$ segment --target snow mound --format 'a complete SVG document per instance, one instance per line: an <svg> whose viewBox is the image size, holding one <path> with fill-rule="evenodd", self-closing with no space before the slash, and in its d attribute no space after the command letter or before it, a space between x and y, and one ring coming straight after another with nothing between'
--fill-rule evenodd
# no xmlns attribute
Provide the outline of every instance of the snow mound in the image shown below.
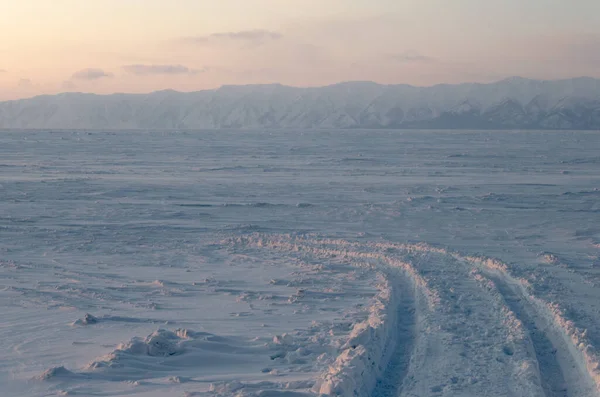
<svg viewBox="0 0 600 397"><path fill-rule="evenodd" d="M289 333L285 333L281 335L277 335L273 337L273 343L277 345L286 345L290 346L293 345L294 340L292 335L288 334Z"/></svg>
<svg viewBox="0 0 600 397"><path fill-rule="evenodd" d="M314 335L300 336L296 345L296 336L285 334L275 336L271 342L266 336L261 338L252 338L236 336L221 336L204 332L197 332L185 329L168 330L160 329L144 338L135 337L126 343L122 343L111 352L93 361L78 371L72 372L63 367L51 368L38 378L45 379L62 376L73 376L88 379L133 382L141 380L164 378L171 384L175 384L192 382L193 377L201 374L205 369L230 374L246 371L249 365L255 366L257 372L271 364L269 375L277 375L279 370L286 371L293 365L300 368L313 361L317 355L322 354L325 348L323 340L309 341ZM189 368L196 368L198 372L189 372Z"/></svg>
<svg viewBox="0 0 600 397"><path fill-rule="evenodd" d="M131 341L119 345L116 350L100 359L89 364L85 369L90 370L99 368L121 366L128 356L168 357L181 354L185 351L182 343L188 336L188 330L179 330L175 332L160 329L143 339L135 336Z"/></svg>
<svg viewBox="0 0 600 397"><path fill-rule="evenodd" d="M86 313L84 317L84 318L76 320L73 324L74 325L89 325L96 324L100 321L99 320L98 318L88 313Z"/></svg>
<svg viewBox="0 0 600 397"><path fill-rule="evenodd" d="M350 397L368 395L373 389L377 380L386 369L389 359L389 353L393 350L394 332L397 320L395 315L396 299L392 286L388 280L384 280L370 308L370 314L366 320L355 324L341 353L313 388L313 392L323 395Z"/></svg>
<svg viewBox="0 0 600 397"><path fill-rule="evenodd" d="M67 369L63 366L59 366L57 367L53 367L45 371L40 375L36 379L43 380L49 380L57 378L73 377L75 374Z"/></svg>

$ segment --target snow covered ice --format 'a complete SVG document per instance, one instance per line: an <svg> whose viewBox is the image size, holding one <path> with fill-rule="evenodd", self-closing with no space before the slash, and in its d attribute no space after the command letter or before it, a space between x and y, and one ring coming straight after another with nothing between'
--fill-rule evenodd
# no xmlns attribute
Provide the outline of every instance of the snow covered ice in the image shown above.
<svg viewBox="0 0 600 397"><path fill-rule="evenodd" d="M0 133L0 341L0 395L20 397L73 395L88 396L397 396L600 397L600 135L596 132L460 132L339 130L315 131L165 131L161 132L7 131Z"/></svg>

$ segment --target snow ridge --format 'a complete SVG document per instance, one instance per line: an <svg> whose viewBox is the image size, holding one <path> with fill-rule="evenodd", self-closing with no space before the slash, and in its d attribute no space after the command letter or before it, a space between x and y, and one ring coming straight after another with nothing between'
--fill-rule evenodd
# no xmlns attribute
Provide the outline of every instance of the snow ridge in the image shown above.
<svg viewBox="0 0 600 397"><path fill-rule="evenodd" d="M343 261L347 260L359 267L372 267L377 264L386 266L379 275L382 280L378 287L380 291L373 299L369 307L369 316L365 321L354 324L353 328L336 359L319 378L312 389L315 394L327 396L356 397L370 395L386 370L396 347L397 339L407 337L398 334L399 322L407 320L398 317L401 294L397 287L403 285L411 289L409 293L422 296L426 306L420 310L433 311L440 298L436 292L430 288L426 279L410 264L376 251L368 252L344 249L346 244L336 240L325 240L321 241L286 235L280 236L266 236L255 234L249 237L238 237L227 242L229 243L247 245L287 252L293 252L323 258L335 258ZM407 282L401 283L395 278L404 278ZM341 245L342 249L336 249L337 242ZM346 246L357 248L353 243Z"/></svg>
<svg viewBox="0 0 600 397"><path fill-rule="evenodd" d="M326 395L348 397L368 395L375 386L376 379L380 378L390 358L390 354L393 350L393 333L398 320L394 308L397 304L397 296L393 287L388 280L384 280L376 297L370 308L370 314L365 321L355 324L344 346L342 352L328 370L315 385L313 391L320 395Z"/></svg>

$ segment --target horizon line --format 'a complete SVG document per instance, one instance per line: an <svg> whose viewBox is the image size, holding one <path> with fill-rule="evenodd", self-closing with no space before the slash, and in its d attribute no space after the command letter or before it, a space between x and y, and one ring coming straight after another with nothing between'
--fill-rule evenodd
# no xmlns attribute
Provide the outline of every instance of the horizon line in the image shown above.
<svg viewBox="0 0 600 397"><path fill-rule="evenodd" d="M254 87L277 86L295 89L317 89L337 86L346 84L361 83L385 87L397 87L401 86L413 88L420 88L424 89L445 86L477 85L480 86L491 85L513 80L517 80L539 82L556 82L585 79L600 80L599 78L588 76L581 76L568 78L552 79L539 79L517 76L511 76L505 78L486 83L476 82L448 83L438 83L431 85L425 85L421 86L403 83L391 84L378 83L374 81L366 80L354 80L342 81L330 84L315 86L297 86L278 83L233 84L224 84L216 88L187 91L180 91L173 89L165 89L139 93L125 92L116 92L105 94L77 91L66 91L53 94L42 94L24 98L3 100L0 103L24 101L39 98L66 95L83 95L105 97L117 95L123 95L138 96L167 92L171 92L183 94L190 94L204 92L214 92L224 88L233 87Z"/></svg>

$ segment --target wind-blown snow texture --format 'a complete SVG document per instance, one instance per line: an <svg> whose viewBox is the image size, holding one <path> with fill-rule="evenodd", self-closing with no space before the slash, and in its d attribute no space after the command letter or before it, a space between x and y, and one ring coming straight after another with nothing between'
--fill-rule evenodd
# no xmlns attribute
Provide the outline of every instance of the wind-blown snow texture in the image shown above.
<svg viewBox="0 0 600 397"><path fill-rule="evenodd" d="M382 85L366 82L352 82L317 88L296 88L279 85L225 86L219 89L187 93L164 91L144 95L120 94L105 96L71 93L0 103L0 128L59 129L255 129L407 128L456 129L600 129L600 79L582 78L557 81L542 81L512 78L491 84L440 85L432 87L416 87L405 85Z"/></svg>
<svg viewBox="0 0 600 397"><path fill-rule="evenodd" d="M0 134L0 328L0 383L4 394L17 397L65 395L101 396L374 396L598 397L600 393L600 173L600 134L589 132L442 132L373 130L369 131L237 132L230 131L172 132L4 132Z"/></svg>

